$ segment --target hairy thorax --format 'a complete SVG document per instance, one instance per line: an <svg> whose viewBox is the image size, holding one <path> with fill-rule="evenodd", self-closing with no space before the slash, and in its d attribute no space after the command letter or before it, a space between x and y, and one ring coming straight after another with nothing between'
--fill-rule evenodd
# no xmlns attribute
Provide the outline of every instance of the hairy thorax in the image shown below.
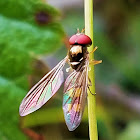
<svg viewBox="0 0 140 140"><path fill-rule="evenodd" d="M84 58L85 50L81 45L75 45L71 47L69 51L69 58L71 66L73 69L77 69L77 68Z"/></svg>

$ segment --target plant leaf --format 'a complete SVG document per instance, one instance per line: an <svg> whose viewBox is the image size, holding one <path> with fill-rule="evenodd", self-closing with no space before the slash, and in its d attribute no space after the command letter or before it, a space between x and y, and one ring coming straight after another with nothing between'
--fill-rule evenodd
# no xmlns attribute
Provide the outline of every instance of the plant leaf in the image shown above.
<svg viewBox="0 0 140 140"><path fill-rule="evenodd" d="M33 70L32 62L39 58L39 56L50 53L57 49L61 44L64 36L64 32L60 24L55 19L60 15L59 11L48 5L40 0L24 0L20 1L12 0L2 0L0 3L0 27L1 25L0 32L0 67L0 111L1 109L0 116L0 139L14 140L17 139L23 140L26 139L19 129L19 118L18 109L21 101L27 92L29 87L28 86L28 81L27 77L32 74Z"/></svg>

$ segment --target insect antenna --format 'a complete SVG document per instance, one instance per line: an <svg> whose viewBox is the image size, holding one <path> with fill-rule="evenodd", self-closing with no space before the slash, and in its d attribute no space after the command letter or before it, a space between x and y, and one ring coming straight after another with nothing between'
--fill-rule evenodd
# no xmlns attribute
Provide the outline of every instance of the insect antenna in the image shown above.
<svg viewBox="0 0 140 140"><path fill-rule="evenodd" d="M82 33L84 33L85 29L84 27L81 32Z"/></svg>
<svg viewBox="0 0 140 140"><path fill-rule="evenodd" d="M80 31L78 27L77 29L77 33L80 33Z"/></svg>

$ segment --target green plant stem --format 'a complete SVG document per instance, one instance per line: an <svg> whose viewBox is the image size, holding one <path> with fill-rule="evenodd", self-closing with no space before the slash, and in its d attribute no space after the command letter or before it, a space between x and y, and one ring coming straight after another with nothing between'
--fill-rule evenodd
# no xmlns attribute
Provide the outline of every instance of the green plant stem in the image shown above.
<svg viewBox="0 0 140 140"><path fill-rule="evenodd" d="M92 93L94 94L92 95L89 91L88 96L88 110L89 126L89 130L90 140L98 140L97 124L96 117L96 104L95 87L95 80L94 71L94 67L95 66L91 65L91 70L89 72L89 78L91 79L92 85L90 88ZM89 48L88 50L90 53L93 49L93 45L94 47L93 42L93 0L85 0L84 4L85 6L85 34L89 36L92 40L92 44ZM90 56L90 60L94 58L93 53L91 53Z"/></svg>

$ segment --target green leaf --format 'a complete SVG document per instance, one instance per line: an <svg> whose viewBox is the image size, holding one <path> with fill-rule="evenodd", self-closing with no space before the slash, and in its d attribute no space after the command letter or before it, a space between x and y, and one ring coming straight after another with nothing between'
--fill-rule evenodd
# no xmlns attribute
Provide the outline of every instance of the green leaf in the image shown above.
<svg viewBox="0 0 140 140"><path fill-rule="evenodd" d="M4 76L8 77L9 78L14 78L26 73L28 75L31 70L31 69L30 65L29 65L35 56L35 54L39 54L48 53L54 50L58 47L60 46L61 40L63 35L62 31L60 32L56 32L56 28L55 30L50 26L44 30L43 30L38 27L30 25L30 24L18 21L11 20L1 16L0 19L0 27L1 25L0 32L1 36L0 39L0 60L4 60L0 62L0 73ZM24 64L22 63L24 60Z"/></svg>
<svg viewBox="0 0 140 140"><path fill-rule="evenodd" d="M23 97L26 92L22 89L16 86L15 83L9 80L2 77L0 77L0 121L0 139L13 140L17 140L22 138L22 140L26 139L25 138L25 137L21 132L19 129L19 115L18 110L20 102L21 101Z"/></svg>
<svg viewBox="0 0 140 140"><path fill-rule="evenodd" d="M40 0L24 0L16 2L18 1L16 0L4 0L0 1L0 7L1 5L0 12L1 14L10 18L13 18L17 20L17 19L19 20L30 21L34 21L35 14L39 12L39 11L43 11L49 13L49 15L50 15L54 17L55 17L59 15L60 15L59 11L49 5L48 5L44 2L43 2Z"/></svg>
<svg viewBox="0 0 140 140"><path fill-rule="evenodd" d="M1 59L0 66L0 111L1 109L0 116L0 139L13 140L18 139L22 140L26 139L19 129L19 116L18 109L21 101L25 95L28 91L29 87L28 86L28 76L32 74L33 70L32 63L38 59L40 59L40 55L49 54L61 46L62 40L64 36L64 32L61 26L62 25L55 20L60 15L59 11L48 5L40 0L24 0L20 1L12 0L5 0L0 2L0 27L1 25L0 32L0 61ZM43 15L43 20L41 19Z"/></svg>

